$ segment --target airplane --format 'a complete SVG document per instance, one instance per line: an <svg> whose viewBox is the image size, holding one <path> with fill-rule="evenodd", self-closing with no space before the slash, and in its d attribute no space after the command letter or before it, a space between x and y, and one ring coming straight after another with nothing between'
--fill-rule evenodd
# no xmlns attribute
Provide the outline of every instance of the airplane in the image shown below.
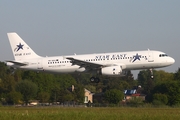
<svg viewBox="0 0 180 120"><path fill-rule="evenodd" d="M14 57L15 60L12 60L6 61L6 64L11 67L16 69L17 68L28 70L39 71L37 72L59 73L92 73L97 75L116 76L121 76L119 77L126 75L127 71L131 70L135 70L148 69L151 71L151 75L152 79L153 77L152 69L166 67L171 65L176 61L171 57L169 56L165 53L160 51L152 50L135 51L123 52L102 53L94 54L71 55L63 56L43 57L36 54L25 42L17 33L13 32L11 33L7 33L8 38L11 46ZM101 80L97 77L92 76L90 79L91 82L95 82L97 83Z"/></svg>

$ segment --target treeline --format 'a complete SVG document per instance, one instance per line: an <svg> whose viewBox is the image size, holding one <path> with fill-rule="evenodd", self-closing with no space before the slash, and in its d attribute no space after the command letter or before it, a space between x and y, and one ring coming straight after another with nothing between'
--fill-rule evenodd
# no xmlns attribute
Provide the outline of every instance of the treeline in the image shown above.
<svg viewBox="0 0 180 120"><path fill-rule="evenodd" d="M71 101L80 102L82 103L84 99L84 86L76 81L72 76L67 74L65 75L59 75L43 73L39 73L31 71L15 70L15 71L5 65L5 63L1 62L0 65L0 99L2 104L21 104L26 103L26 104L31 100L38 100L42 103L53 102L60 102ZM76 86L74 91L72 91L72 85Z"/></svg>
<svg viewBox="0 0 180 120"><path fill-rule="evenodd" d="M146 95L146 101L141 101L141 104L148 103L159 105L178 105L180 102L180 69L174 73L170 73L160 70L161 71L154 70L154 79L150 79L150 73L147 69L139 72L137 80L134 79L133 75L130 70L125 77L114 77L98 76L102 80L98 83L90 83L89 78L93 75L89 74L60 74L62 75L57 74L39 73L32 71L26 71L17 69L15 71L8 67L2 62L0 62L0 100L2 104L21 104L25 103L26 104L31 100L38 100L42 103L48 103L58 102L63 103L68 101L72 101L75 103L84 103L84 87L94 93L104 93L102 101L94 100L95 103L103 103L118 104L122 100L124 96L123 91L126 89L131 89L135 86L141 85L141 93ZM139 103L138 99L130 102L133 103ZM74 86L74 90L72 90L72 85Z"/></svg>

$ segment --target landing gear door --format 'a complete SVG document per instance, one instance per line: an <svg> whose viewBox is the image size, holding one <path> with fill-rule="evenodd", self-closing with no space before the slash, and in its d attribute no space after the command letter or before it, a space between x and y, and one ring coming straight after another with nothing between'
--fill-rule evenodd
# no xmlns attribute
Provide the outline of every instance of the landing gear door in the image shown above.
<svg viewBox="0 0 180 120"><path fill-rule="evenodd" d="M39 70L43 70L43 65L42 67L43 62L42 64L43 60L42 59L38 59L37 64L37 69Z"/></svg>
<svg viewBox="0 0 180 120"><path fill-rule="evenodd" d="M153 52L149 51L148 54L148 62L154 62Z"/></svg>

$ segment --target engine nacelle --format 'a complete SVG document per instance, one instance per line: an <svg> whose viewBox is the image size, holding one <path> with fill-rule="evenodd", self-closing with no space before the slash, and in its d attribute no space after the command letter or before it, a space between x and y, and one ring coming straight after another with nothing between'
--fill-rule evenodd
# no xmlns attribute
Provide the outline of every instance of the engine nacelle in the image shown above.
<svg viewBox="0 0 180 120"><path fill-rule="evenodd" d="M12 67L10 66L14 66L14 63L8 62L6 62L6 65Z"/></svg>
<svg viewBox="0 0 180 120"><path fill-rule="evenodd" d="M109 67L105 67L101 69L101 73L102 75L115 76L121 76L122 75L122 71L121 66L111 66Z"/></svg>
<svg viewBox="0 0 180 120"><path fill-rule="evenodd" d="M83 67L82 67L78 69L77 68L76 72L85 72L87 70Z"/></svg>

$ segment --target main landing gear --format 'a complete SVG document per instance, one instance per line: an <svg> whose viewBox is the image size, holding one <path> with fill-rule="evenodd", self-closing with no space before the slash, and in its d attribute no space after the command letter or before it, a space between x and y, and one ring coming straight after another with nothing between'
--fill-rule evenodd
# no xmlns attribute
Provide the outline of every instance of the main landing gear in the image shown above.
<svg viewBox="0 0 180 120"><path fill-rule="evenodd" d="M10 71L11 74L14 74L16 70L16 68L10 67L9 71Z"/></svg>
<svg viewBox="0 0 180 120"><path fill-rule="evenodd" d="M100 81L100 79L96 77L91 77L90 80L91 83L99 83Z"/></svg>

